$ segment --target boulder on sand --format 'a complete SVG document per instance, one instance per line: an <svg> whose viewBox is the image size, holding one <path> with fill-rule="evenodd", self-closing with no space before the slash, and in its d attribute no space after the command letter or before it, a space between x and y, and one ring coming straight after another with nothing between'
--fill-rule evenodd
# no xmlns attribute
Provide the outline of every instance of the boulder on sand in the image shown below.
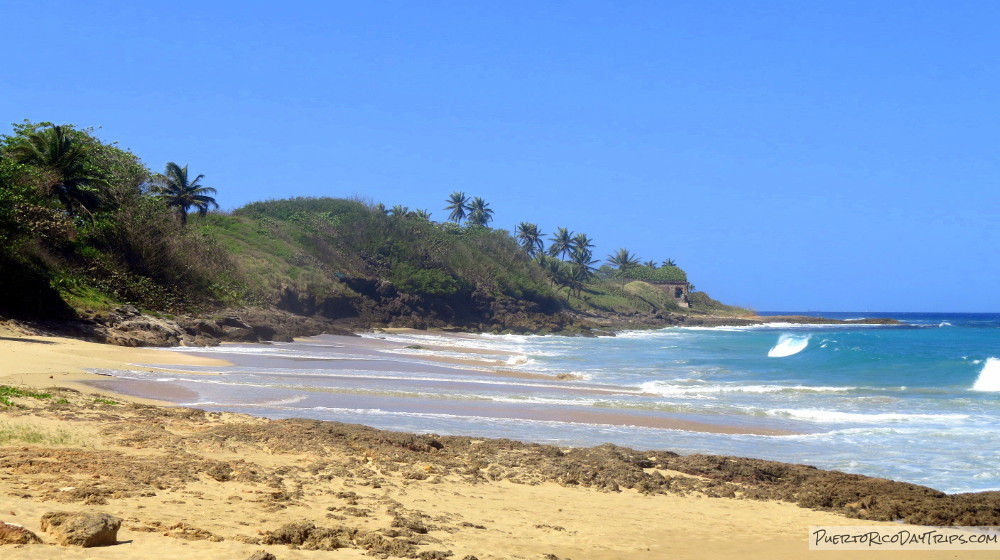
<svg viewBox="0 0 1000 560"><path fill-rule="evenodd" d="M75 545L86 548L113 545L117 543L117 533L122 523L121 519L102 513L48 512L41 517L41 529L54 537L60 545L67 546Z"/></svg>

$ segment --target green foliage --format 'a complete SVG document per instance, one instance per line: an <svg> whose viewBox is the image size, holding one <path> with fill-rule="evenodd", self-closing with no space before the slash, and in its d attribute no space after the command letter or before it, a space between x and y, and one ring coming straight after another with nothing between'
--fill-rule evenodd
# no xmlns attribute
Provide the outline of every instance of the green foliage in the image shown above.
<svg viewBox="0 0 1000 560"><path fill-rule="evenodd" d="M681 309L674 298L662 289L658 287L642 281L632 281L625 285L623 289L627 294L631 294L652 306L655 310L678 311Z"/></svg>
<svg viewBox="0 0 1000 560"><path fill-rule="evenodd" d="M14 134L0 138L0 262L21 264L0 280L0 286L17 287L51 302L47 287L75 308L104 309L122 301L156 309L197 306L232 292L233 275L227 272L230 259L213 241L180 230L164 204L149 193L150 172L134 154L95 138L92 130L27 121L14 126ZM39 312L38 307L18 310L12 301L0 303L0 312L31 316ZM56 305L45 303L46 316L65 315Z"/></svg>
<svg viewBox="0 0 1000 560"><path fill-rule="evenodd" d="M489 208L489 204L483 199L479 197L475 197L468 205L469 212L467 218L467 222L471 225L485 227L493 218L494 211Z"/></svg>
<svg viewBox="0 0 1000 560"><path fill-rule="evenodd" d="M10 408L14 408L19 406L9 399L14 398L32 398L40 400L49 399L52 395L48 393L43 393L26 390L13 387L0 385L0 406ZM0 442L3 438L3 427L0 425Z"/></svg>
<svg viewBox="0 0 1000 560"><path fill-rule="evenodd" d="M470 211L468 198L464 192L457 191L452 193L446 201L447 205L444 209L450 211L448 219L456 224L461 222L466 216L469 209Z"/></svg>
<svg viewBox="0 0 1000 560"><path fill-rule="evenodd" d="M152 189L153 193L175 211L182 225L186 224L189 209L196 208L200 216L205 216L210 207L218 208L218 204L213 197L208 196L216 193L216 189L201 185L200 180L205 176L201 174L193 179L189 179L188 166L181 167L173 162L168 162L163 176L159 178Z"/></svg>
<svg viewBox="0 0 1000 560"><path fill-rule="evenodd" d="M39 185L44 192L58 199L70 217L82 212L89 214L100 207L102 202L101 189L105 184L105 180L88 166L88 143L81 141L80 134L70 126L53 125L38 129L9 141L5 150L7 156L17 162L33 167L38 173Z"/></svg>
<svg viewBox="0 0 1000 560"><path fill-rule="evenodd" d="M259 285L262 293L274 293L279 286L312 293L320 297L331 294L352 294L340 280L342 276L387 279L400 291L435 298L451 298L476 292L496 297L506 297L533 301L548 309L556 309L560 305L541 271L519 248L508 232L473 224L464 227L454 223L433 223L413 212L387 214L377 205L351 200L312 198L298 198L255 203L234 211L230 218L210 217L210 224L226 218L229 228L244 228L238 235L220 237L221 241L238 254L237 261L250 267L256 262L268 262L266 267L255 267L250 277L267 276L267 281ZM296 264L293 272L286 264Z"/></svg>
<svg viewBox="0 0 1000 560"><path fill-rule="evenodd" d="M688 301L692 310L703 313L719 315L744 316L751 316L756 315L754 311L750 309L734 306L730 306L713 299L706 292L693 292L688 294Z"/></svg>
<svg viewBox="0 0 1000 560"><path fill-rule="evenodd" d="M626 278L654 283L687 283L687 278L686 273L681 269L675 266L664 266L657 268L650 267L650 266L641 265L629 268L623 275Z"/></svg>
<svg viewBox="0 0 1000 560"><path fill-rule="evenodd" d="M456 279L446 272L438 269L423 269L417 268L407 263L399 263L393 267L390 279L395 286L403 292L436 296L449 296L458 293L461 289L461 285Z"/></svg>
<svg viewBox="0 0 1000 560"><path fill-rule="evenodd" d="M639 258L626 249L622 248L607 258L609 264L617 268L617 275L622 278L622 286L624 289L625 283L625 279L631 270L639 267Z"/></svg>
<svg viewBox="0 0 1000 560"><path fill-rule="evenodd" d="M624 290L617 281L598 281L588 284L579 294L579 301L574 301L575 305L581 308L623 315L650 314L662 312L674 312L680 310L679 306L661 290L655 286L640 282L633 282L626 284Z"/></svg>
<svg viewBox="0 0 1000 560"><path fill-rule="evenodd" d="M518 226L515 236L522 247L529 256L534 257L544 252L544 242L542 238L542 233L537 225L533 223L521 222Z"/></svg>
<svg viewBox="0 0 1000 560"><path fill-rule="evenodd" d="M573 249L573 233L564 227L559 227L556 233L550 238L549 255L564 258Z"/></svg>
<svg viewBox="0 0 1000 560"><path fill-rule="evenodd" d="M133 153L97 139L92 130L25 121L0 140L0 269L0 288L5 293L26 294L27 307L0 301L0 314L60 317L81 309L104 311L126 302L157 311L196 311L205 307L351 298L384 280L421 305L463 307L491 298L499 302L518 300L530 308L552 312L569 307L580 311L603 310L625 313L648 313L677 307L654 283L686 283L686 274L669 260L658 269L652 261L639 266L637 257L624 249L610 259L619 272L605 266L595 272L594 241L585 234L558 227L546 254L538 225L522 221L514 234L488 227L494 213L485 200L456 191L446 200L450 222L434 223L428 211L357 200L326 198L298 198L251 203L231 213L206 213L215 204L214 190L200 185L201 175L191 178L185 168L169 162L164 175L154 175ZM191 208L204 215L195 227L182 227Z"/></svg>
<svg viewBox="0 0 1000 560"><path fill-rule="evenodd" d="M9 386L0 386L0 397L32 398L42 400L51 398L51 393L45 393L32 391Z"/></svg>

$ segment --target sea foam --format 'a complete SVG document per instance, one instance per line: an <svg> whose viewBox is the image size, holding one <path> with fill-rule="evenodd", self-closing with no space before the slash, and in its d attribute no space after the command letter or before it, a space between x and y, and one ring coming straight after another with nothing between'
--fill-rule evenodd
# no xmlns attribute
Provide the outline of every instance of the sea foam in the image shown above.
<svg viewBox="0 0 1000 560"><path fill-rule="evenodd" d="M920 421L929 422L952 422L966 420L969 415L961 414L931 414L909 413L878 413L868 414L829 410L809 409L773 409L766 412L768 416L812 421L845 423L850 422L871 422L875 423Z"/></svg>
<svg viewBox="0 0 1000 560"><path fill-rule="evenodd" d="M716 384L695 386L671 384L659 381L649 381L639 385L643 392L667 397L676 396L703 395L727 393L751 393L755 394L776 393L838 393L849 392L858 388L851 386L815 386L789 385L723 384Z"/></svg>
<svg viewBox="0 0 1000 560"><path fill-rule="evenodd" d="M776 345L769 350L768 357L785 357L799 353L807 347L810 339L810 335L804 335L806 336L787 334L781 334Z"/></svg>
<svg viewBox="0 0 1000 560"><path fill-rule="evenodd" d="M989 357L986 362L971 389L975 391L993 392L1000 391L1000 359L993 357Z"/></svg>

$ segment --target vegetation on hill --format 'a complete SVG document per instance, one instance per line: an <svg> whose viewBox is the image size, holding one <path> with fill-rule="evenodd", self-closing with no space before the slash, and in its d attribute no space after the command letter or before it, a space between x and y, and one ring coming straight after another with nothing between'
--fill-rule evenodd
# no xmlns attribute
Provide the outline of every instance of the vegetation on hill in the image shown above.
<svg viewBox="0 0 1000 560"><path fill-rule="evenodd" d="M222 307L275 306L298 313L356 319L360 324L391 323L419 326L464 325L483 328L497 324L525 329L561 314L652 316L681 310L676 299L656 284L687 283L686 274L669 259L660 267L623 249L600 267L589 236L561 227L548 239L536 224L523 221L514 233L488 227L495 213L486 200L455 191L443 202L449 221L432 222L430 212L355 200L324 198L295 198L252 203L231 212L214 212L216 190L201 183L205 177L171 161L163 174L153 172L133 153L97 138L91 129L25 121L0 138L0 271L0 316L37 318L99 313L125 303L164 313L201 313ZM700 294L691 295L699 311L739 312Z"/></svg>
<svg viewBox="0 0 1000 560"><path fill-rule="evenodd" d="M12 134L0 137L0 274L0 293L7 295L0 302L0 314L19 317L70 317L75 309L100 308L122 302L135 302L149 309L167 310L230 302L234 280L229 256L211 239L184 228L154 192L161 178L152 172L131 152L99 140L91 129L27 122L15 125Z"/></svg>

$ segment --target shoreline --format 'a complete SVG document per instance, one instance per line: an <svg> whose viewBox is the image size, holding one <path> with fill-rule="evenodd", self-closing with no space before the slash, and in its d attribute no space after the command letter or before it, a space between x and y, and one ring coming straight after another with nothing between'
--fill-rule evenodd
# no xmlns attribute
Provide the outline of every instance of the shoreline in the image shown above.
<svg viewBox="0 0 1000 560"><path fill-rule="evenodd" d="M779 427L735 424L731 422L691 418L671 413L650 414L640 410L562 409L556 410L525 408L513 403L469 403L430 402L422 404L422 410L446 414L468 414L499 420L526 420L612 427L637 427L711 434L775 435L805 433ZM635 394L630 388L592 384L568 374L551 374L495 369L506 364L484 357L499 354L514 357L516 352L440 344L422 346L417 350L403 355L420 363L444 365L448 368L435 370L441 377L460 376L470 373L485 376L484 384L493 379L548 381L566 393L606 396ZM89 390L124 400L164 406L186 406L198 396L174 385L81 372L68 381L78 390ZM167 348L130 353L110 352L116 355L128 356L133 363L126 366L98 366L104 369L119 369L171 373L170 365L231 366L233 362L196 355L199 349L190 348L182 352ZM406 350L405 343L386 340L376 331L365 336L343 337L333 334L330 343L347 352L359 352L370 357L363 367L377 369L407 367L397 362L389 362L381 352ZM384 329L388 334L433 335L459 339L470 335L402 329ZM482 359L423 354L423 350L440 350L485 355ZM384 405L404 408L420 399L404 399L394 403L392 397L384 397L378 400ZM360 397L345 392L341 397L341 405L347 407ZM134 365L140 360L164 365L160 367ZM91 343L76 341L69 346L80 349ZM34 378L31 386L44 386L46 380ZM312 338L296 338L296 342L315 342ZM314 358L291 358L295 362L310 361ZM103 350L104 344L89 348ZM190 375L192 370L182 370ZM202 375L218 375L206 372Z"/></svg>
<svg viewBox="0 0 1000 560"><path fill-rule="evenodd" d="M0 328L0 347L7 358L0 366L0 384L42 389L60 385L73 390L52 389L53 399L68 400L67 404L20 398L26 409L0 409L0 422L67 431L84 440L83 446L7 443L0 475L0 494L7 495L13 517L0 512L0 521L20 523L44 537L36 523L42 512L61 509L106 511L125 517L123 544L108 549L108 558L206 556L245 557L261 547L283 558L314 558L311 553L263 543L263 537L302 519L321 527L342 526L378 533L381 539L421 541L414 551L453 550L458 558L467 553L480 559L551 554L572 558L657 558L676 553L709 558L794 556L805 550L809 525L898 525L891 520L873 521L918 503L910 514L923 524L934 518L971 519L998 526L1000 519L969 518L970 512L1000 508L1000 492L951 496L915 485L755 459L700 455L682 457L668 452L641 452L610 445L574 449L479 438L419 435L323 421L278 420L176 407L87 387L86 382L105 377L80 368L137 369L136 363L220 366L229 363L178 352L117 347L75 340L33 336ZM157 457L179 459L188 474L155 473L136 486L106 469L136 472L154 468L143 461ZM46 544L2 548L6 558L46 558L50 550ZM670 516L671 527L649 527L648 520ZM429 529L421 534L405 527L415 519ZM95 394L129 404L110 405L96 402ZM338 557L353 558L358 546L341 549ZM919 557L947 558L946 551L930 551ZM235 521L234 513L251 522L250 528ZM609 522L605 512L614 510L621 518ZM754 551L745 552L746 537L754 543ZM726 534L744 536L744 540L719 538ZM114 467L102 459L114 456Z"/></svg>
<svg viewBox="0 0 1000 560"><path fill-rule="evenodd" d="M42 389L52 386L64 386L78 391L117 398L133 403L166 406L174 405L170 401L128 396L90 386L85 382L104 379L108 376L85 371L89 369L131 369L147 371L170 371L140 364L224 366L230 364L224 360L196 357L177 352L167 353L157 349L125 347L86 341L74 338L45 336L27 333L0 325L0 349L4 359L0 366L0 385L17 385L33 389Z"/></svg>
<svg viewBox="0 0 1000 560"><path fill-rule="evenodd" d="M808 527L817 525L901 527L896 523L850 519L836 513L810 510L787 502L741 496L754 486L681 472L658 463L672 454L649 455L611 446L570 451L509 441L413 435L329 422L294 420L273 421L230 413L207 413L193 409L92 404L68 392L57 392L70 403L15 411L4 415L4 423L63 430L76 441L68 445L8 444L1 462L0 489L6 497L1 521L19 524L45 539L38 520L47 511L103 512L124 519L116 546L99 549L60 549L60 558L245 558L261 548L283 559L321 558L335 548L338 558L402 557L455 558L572 558L791 558L805 550ZM50 543L1 547L5 559L51 558ZM953 552L934 551L920 557L948 559ZM864 555L847 551L842 559ZM667 517L671 523L649 523Z"/></svg>

